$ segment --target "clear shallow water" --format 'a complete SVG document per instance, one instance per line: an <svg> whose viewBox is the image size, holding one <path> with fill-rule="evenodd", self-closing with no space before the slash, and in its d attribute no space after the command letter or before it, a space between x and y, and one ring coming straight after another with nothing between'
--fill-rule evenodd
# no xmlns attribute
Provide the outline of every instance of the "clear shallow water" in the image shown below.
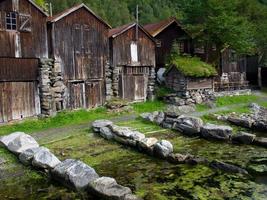
<svg viewBox="0 0 267 200"><path fill-rule="evenodd" d="M147 156L130 148L126 148L113 142L106 141L93 134L88 134L85 129L82 135L47 145L54 153L62 159L71 158L80 159L96 169L101 176L108 176L113 177L121 184L129 187L138 195L148 200L177 199L231 199L235 200L242 199L267 199L267 174L258 174L250 170L250 176L245 176L237 174L230 174L214 170L202 165L193 166L185 165L174 165L164 161ZM196 138L188 138L176 133L170 131L166 133L160 133L148 134L158 138L170 140L174 144L175 152L184 153L189 153L203 157L212 160L220 160L238 165L248 170L253 166L262 169L267 164L264 160L260 163L250 162L258 158L267 158L267 149L259 147L246 145L235 145L224 143L213 142ZM90 198L67 189L52 181L44 175L37 173L33 175L31 169L21 166L12 156L9 163L15 163L10 173L13 171L21 171L25 174L21 176L5 179L0 181L0 199L77 199Z"/></svg>

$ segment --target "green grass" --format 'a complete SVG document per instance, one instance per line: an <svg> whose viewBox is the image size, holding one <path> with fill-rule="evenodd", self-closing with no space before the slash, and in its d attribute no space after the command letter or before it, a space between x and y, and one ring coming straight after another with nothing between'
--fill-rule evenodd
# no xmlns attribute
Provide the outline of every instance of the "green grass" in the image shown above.
<svg viewBox="0 0 267 200"><path fill-rule="evenodd" d="M162 86L158 87L156 90L156 94L157 98L161 99L163 97L167 95L168 94L176 92L175 91L169 88Z"/></svg>
<svg viewBox="0 0 267 200"><path fill-rule="evenodd" d="M71 125L80 123L88 121L92 121L101 118L108 118L112 117L116 115L117 114L111 113L107 115L107 110L104 108L99 108L94 110L88 111L84 110L72 111L66 111L58 113L55 117L46 118L37 120L38 119L32 120L26 120L26 121L13 124L0 127L0 135L3 135L11 133L11 132L20 131L31 133L35 131L48 129L49 128L53 128L67 125Z"/></svg>
<svg viewBox="0 0 267 200"><path fill-rule="evenodd" d="M175 56L170 62L170 66L176 66L178 70L182 72L184 75L194 77L208 77L216 75L217 73L216 69L211 65L200 60L201 59L197 57L181 56Z"/></svg>
<svg viewBox="0 0 267 200"><path fill-rule="evenodd" d="M267 108L267 102L260 102L259 105L263 107Z"/></svg>
<svg viewBox="0 0 267 200"><path fill-rule="evenodd" d="M196 107L196 111L199 112L205 111L209 109L209 107L207 105L203 104L197 104Z"/></svg>
<svg viewBox="0 0 267 200"><path fill-rule="evenodd" d="M216 105L217 107L221 107L230 105L239 104L246 104L254 102L258 100L260 98L255 95L242 95L238 96L228 96L220 97L216 99Z"/></svg>
<svg viewBox="0 0 267 200"><path fill-rule="evenodd" d="M86 111L88 110L69 111L65 111L58 113L55 117L51 117L42 119L32 119L26 120L22 122L18 122L13 124L1 126L0 129L0 135L5 135L16 131L20 131L30 133L37 131L44 130L51 128L53 128L89 122L99 119L109 119L123 114L126 115L130 113L116 113L108 112L106 108L101 107L94 110ZM158 101L147 101L149 102L135 103L133 105L133 113L138 114L145 112L152 112L158 110L163 110L165 106L165 103Z"/></svg>
<svg viewBox="0 0 267 200"><path fill-rule="evenodd" d="M141 103L136 103L132 105L134 109L134 111L138 114L146 112L150 112L162 110L166 107L166 103L163 102L158 100L154 100L156 101L149 101Z"/></svg>

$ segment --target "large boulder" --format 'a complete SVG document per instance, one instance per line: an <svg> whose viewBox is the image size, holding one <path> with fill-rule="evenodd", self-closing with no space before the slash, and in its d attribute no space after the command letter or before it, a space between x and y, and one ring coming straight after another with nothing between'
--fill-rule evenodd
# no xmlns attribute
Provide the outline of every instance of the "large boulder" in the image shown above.
<svg viewBox="0 0 267 200"><path fill-rule="evenodd" d="M253 141L253 145L254 144L258 146L266 147L267 149L267 138L258 137L254 139L256 140Z"/></svg>
<svg viewBox="0 0 267 200"><path fill-rule="evenodd" d="M156 117L158 117L160 112L156 111L155 111L151 113L143 113L139 116L142 116L140 117L147 121L154 122L155 122Z"/></svg>
<svg viewBox="0 0 267 200"><path fill-rule="evenodd" d="M115 179L108 177L102 177L100 178L99 178L90 183L88 187L89 192L91 192L102 199L122 200L125 200L126 196L132 194L132 192L130 188L122 186L117 183Z"/></svg>
<svg viewBox="0 0 267 200"><path fill-rule="evenodd" d="M105 127L106 127L113 124L113 122L108 120L97 120L93 122L92 125L94 131L98 133L100 132L100 128Z"/></svg>
<svg viewBox="0 0 267 200"><path fill-rule="evenodd" d="M247 128L251 128L255 121L252 118L244 116L239 117L237 116L229 116L227 120L233 124L235 124L235 125Z"/></svg>
<svg viewBox="0 0 267 200"><path fill-rule="evenodd" d="M196 111L196 109L194 105L190 105L178 106L170 105L168 106L167 107L167 112L173 112L179 115L184 114L186 114L191 113Z"/></svg>
<svg viewBox="0 0 267 200"><path fill-rule="evenodd" d="M220 161L215 161L217 160L213 161L210 163L210 167L212 168L221 170L226 172L233 173L248 174L248 172L246 170L234 165L225 163Z"/></svg>
<svg viewBox="0 0 267 200"><path fill-rule="evenodd" d="M267 119L260 119L256 120L257 121L253 124L253 128L254 128L261 131L267 131Z"/></svg>
<svg viewBox="0 0 267 200"><path fill-rule="evenodd" d="M154 145L154 155L155 155L161 158L165 158L170 155L173 151L173 146L169 141L165 140L162 140L158 142Z"/></svg>
<svg viewBox="0 0 267 200"><path fill-rule="evenodd" d="M87 188L88 184L99 178L99 176L95 171L95 170L79 160L67 159L62 162L55 167L52 171L52 175L59 181L70 186L75 188L77 190L82 190Z"/></svg>
<svg viewBox="0 0 267 200"><path fill-rule="evenodd" d="M185 134L190 136L199 134L203 125L203 121L199 118L195 117L184 116L180 116L174 126L174 129L179 131Z"/></svg>
<svg viewBox="0 0 267 200"><path fill-rule="evenodd" d="M132 131L132 135L131 133L130 138L131 139L135 141L138 142L144 139L145 139L145 135L137 131Z"/></svg>
<svg viewBox="0 0 267 200"><path fill-rule="evenodd" d="M10 151L14 153L19 154L28 149L33 148L39 147L39 145L34 138L29 135L25 134L19 134L18 136L13 139L13 140L8 143L7 147Z"/></svg>
<svg viewBox="0 0 267 200"><path fill-rule="evenodd" d="M144 151L149 154L151 155L153 154L153 150L154 146L158 141L156 138L150 137L152 138L145 138L138 142L137 145L137 146L140 151Z"/></svg>
<svg viewBox="0 0 267 200"><path fill-rule="evenodd" d="M110 140L114 138L114 136L110 128L108 127L101 127L100 130L100 135L104 138L108 140Z"/></svg>
<svg viewBox="0 0 267 200"><path fill-rule="evenodd" d="M110 126L113 133L120 137L126 138L130 138L130 137L133 133L133 131L128 127L123 127L115 125L111 125L113 126Z"/></svg>
<svg viewBox="0 0 267 200"><path fill-rule="evenodd" d="M22 135L27 135L23 132L16 132L12 133L8 135L0 137L0 146L4 146L7 147L9 143L18 137Z"/></svg>
<svg viewBox="0 0 267 200"><path fill-rule="evenodd" d="M40 149L40 150L36 152L33 156L32 161L32 165L39 168L46 169L52 169L56 166L61 162L58 158L47 149Z"/></svg>
<svg viewBox="0 0 267 200"><path fill-rule="evenodd" d="M250 144L255 140L256 136L256 135L244 132L238 132L237 134L232 136L232 141L235 142L243 144Z"/></svg>
<svg viewBox="0 0 267 200"><path fill-rule="evenodd" d="M26 150L22 152L19 156L19 160L25 165L31 165L32 163L32 158L33 160L34 154L35 154L41 150L48 151L50 151L46 148L44 147L37 147L33 148L27 149Z"/></svg>
<svg viewBox="0 0 267 200"><path fill-rule="evenodd" d="M205 124L201 129L201 133L202 137L206 138L207 139L225 140L229 140L232 134L233 130L231 127L227 126L218 125L210 124Z"/></svg>
<svg viewBox="0 0 267 200"><path fill-rule="evenodd" d="M160 111L160 112L157 113L159 114L155 116L154 121L156 124L161 125L164 121L165 117L165 113Z"/></svg>

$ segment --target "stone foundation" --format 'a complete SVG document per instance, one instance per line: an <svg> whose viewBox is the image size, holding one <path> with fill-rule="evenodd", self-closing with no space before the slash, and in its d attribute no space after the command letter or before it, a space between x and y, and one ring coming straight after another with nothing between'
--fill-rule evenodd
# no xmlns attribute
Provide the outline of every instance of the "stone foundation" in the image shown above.
<svg viewBox="0 0 267 200"><path fill-rule="evenodd" d="M188 90L184 92L179 92L172 94L167 95L164 97L163 98L167 103L172 104L179 106L196 104L200 104L214 99L214 93L212 89L201 89L197 90Z"/></svg>
<svg viewBox="0 0 267 200"><path fill-rule="evenodd" d="M61 70L61 66L60 63L52 59L42 59L40 60L39 71L39 86L41 106L41 112L42 116L46 117L55 115L57 111L64 109L64 99L66 87L64 84Z"/></svg>

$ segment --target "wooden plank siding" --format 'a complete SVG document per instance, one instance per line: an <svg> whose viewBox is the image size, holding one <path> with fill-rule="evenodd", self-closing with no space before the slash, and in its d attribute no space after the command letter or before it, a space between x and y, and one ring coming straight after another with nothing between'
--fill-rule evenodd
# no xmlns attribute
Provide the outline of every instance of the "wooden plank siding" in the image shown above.
<svg viewBox="0 0 267 200"><path fill-rule="evenodd" d="M53 58L60 63L64 83L67 87L67 94L66 105L68 109L91 108L104 104L105 98L105 89L104 85L105 79L105 66L108 60L108 32L109 28L107 24L89 10L90 9L83 4L75 6L51 18L48 23L48 34L50 50L49 53L51 58Z"/></svg>
<svg viewBox="0 0 267 200"><path fill-rule="evenodd" d="M13 120L17 120L33 116L36 116L39 112L38 113L39 108L37 84L37 82L1 82L0 85L0 106L1 104L0 113L0 123L8 122L9 121Z"/></svg>
<svg viewBox="0 0 267 200"><path fill-rule="evenodd" d="M11 82L14 81L37 81L38 77L38 66L39 60L37 59L33 59L13 58L0 58L0 82L7 81Z"/></svg>
<svg viewBox="0 0 267 200"><path fill-rule="evenodd" d="M60 20L55 23L49 25L53 31L52 36L53 34L52 42L53 48L52 46L53 51L51 57L52 57L60 61L62 66L64 76L64 80L76 80L99 79L104 79L104 67L107 60L108 54L108 30L106 26L101 23L91 14L86 10L87 9L82 8L77 11L72 13Z"/></svg>
<svg viewBox="0 0 267 200"><path fill-rule="evenodd" d="M27 0L19 0L17 6L12 6L12 1L8 0L4 0L0 2L0 20L1 18L0 29L0 46L6 48L0 48L0 57L12 57L35 58L42 58L48 56L47 39L47 35L46 20L48 18ZM5 18L6 14L13 11L17 13L17 30L6 30ZM21 16L29 16L30 31L26 31L26 29L21 30L22 22L23 22Z"/></svg>

